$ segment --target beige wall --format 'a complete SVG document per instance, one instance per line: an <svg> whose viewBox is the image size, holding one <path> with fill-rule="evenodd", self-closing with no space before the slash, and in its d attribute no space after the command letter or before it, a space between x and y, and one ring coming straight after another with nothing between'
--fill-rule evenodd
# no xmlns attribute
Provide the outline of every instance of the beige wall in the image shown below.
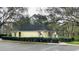
<svg viewBox="0 0 79 59"><path fill-rule="evenodd" d="M17 32L16 33L16 37L19 37L19 32L21 32L21 37L48 37L48 32L44 31L40 31L42 35L39 35L41 34L37 31L19 31ZM15 33L13 32L12 31L12 36L15 37Z"/></svg>

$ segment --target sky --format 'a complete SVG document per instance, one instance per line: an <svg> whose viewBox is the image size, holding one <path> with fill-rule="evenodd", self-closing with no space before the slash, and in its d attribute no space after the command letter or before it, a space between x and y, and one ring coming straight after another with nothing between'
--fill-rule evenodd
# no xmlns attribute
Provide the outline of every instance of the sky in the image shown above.
<svg viewBox="0 0 79 59"><path fill-rule="evenodd" d="M33 14L37 14L39 12L35 11L38 9L35 7L29 7L29 11L28 12L31 17Z"/></svg>
<svg viewBox="0 0 79 59"><path fill-rule="evenodd" d="M28 12L31 17L33 14L38 14L40 12L38 10L41 8L43 11L43 12L39 14L46 14L44 11L44 10L46 7L29 7L29 11Z"/></svg>

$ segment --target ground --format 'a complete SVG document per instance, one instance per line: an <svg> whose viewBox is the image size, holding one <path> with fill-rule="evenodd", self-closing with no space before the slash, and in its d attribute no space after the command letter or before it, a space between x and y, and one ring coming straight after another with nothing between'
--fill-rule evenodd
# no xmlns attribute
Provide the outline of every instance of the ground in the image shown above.
<svg viewBox="0 0 79 59"><path fill-rule="evenodd" d="M68 44L72 44L79 45L79 41L74 41L70 42L67 42Z"/></svg>
<svg viewBox="0 0 79 59"><path fill-rule="evenodd" d="M12 41L4 40L0 40L0 51L79 51L79 46L68 45L64 44L56 43L37 43L33 42L35 43L30 42L26 42L16 41Z"/></svg>

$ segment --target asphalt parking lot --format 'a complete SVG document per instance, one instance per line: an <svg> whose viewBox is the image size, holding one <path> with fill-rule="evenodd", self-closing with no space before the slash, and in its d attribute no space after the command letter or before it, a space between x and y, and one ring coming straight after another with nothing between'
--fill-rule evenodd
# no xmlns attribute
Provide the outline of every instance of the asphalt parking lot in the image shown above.
<svg viewBox="0 0 79 59"><path fill-rule="evenodd" d="M27 42L15 41L1 40L0 41L0 51L79 51L79 46L77 46L65 45L57 43L53 44L55 43L48 43L50 44L46 43L39 43Z"/></svg>

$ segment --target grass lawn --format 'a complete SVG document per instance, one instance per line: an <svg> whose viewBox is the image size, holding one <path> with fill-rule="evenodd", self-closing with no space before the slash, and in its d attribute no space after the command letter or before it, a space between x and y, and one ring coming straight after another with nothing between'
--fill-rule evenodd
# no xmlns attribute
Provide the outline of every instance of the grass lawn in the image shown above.
<svg viewBox="0 0 79 59"><path fill-rule="evenodd" d="M72 42L66 42L69 44L79 44L79 41L74 41Z"/></svg>

